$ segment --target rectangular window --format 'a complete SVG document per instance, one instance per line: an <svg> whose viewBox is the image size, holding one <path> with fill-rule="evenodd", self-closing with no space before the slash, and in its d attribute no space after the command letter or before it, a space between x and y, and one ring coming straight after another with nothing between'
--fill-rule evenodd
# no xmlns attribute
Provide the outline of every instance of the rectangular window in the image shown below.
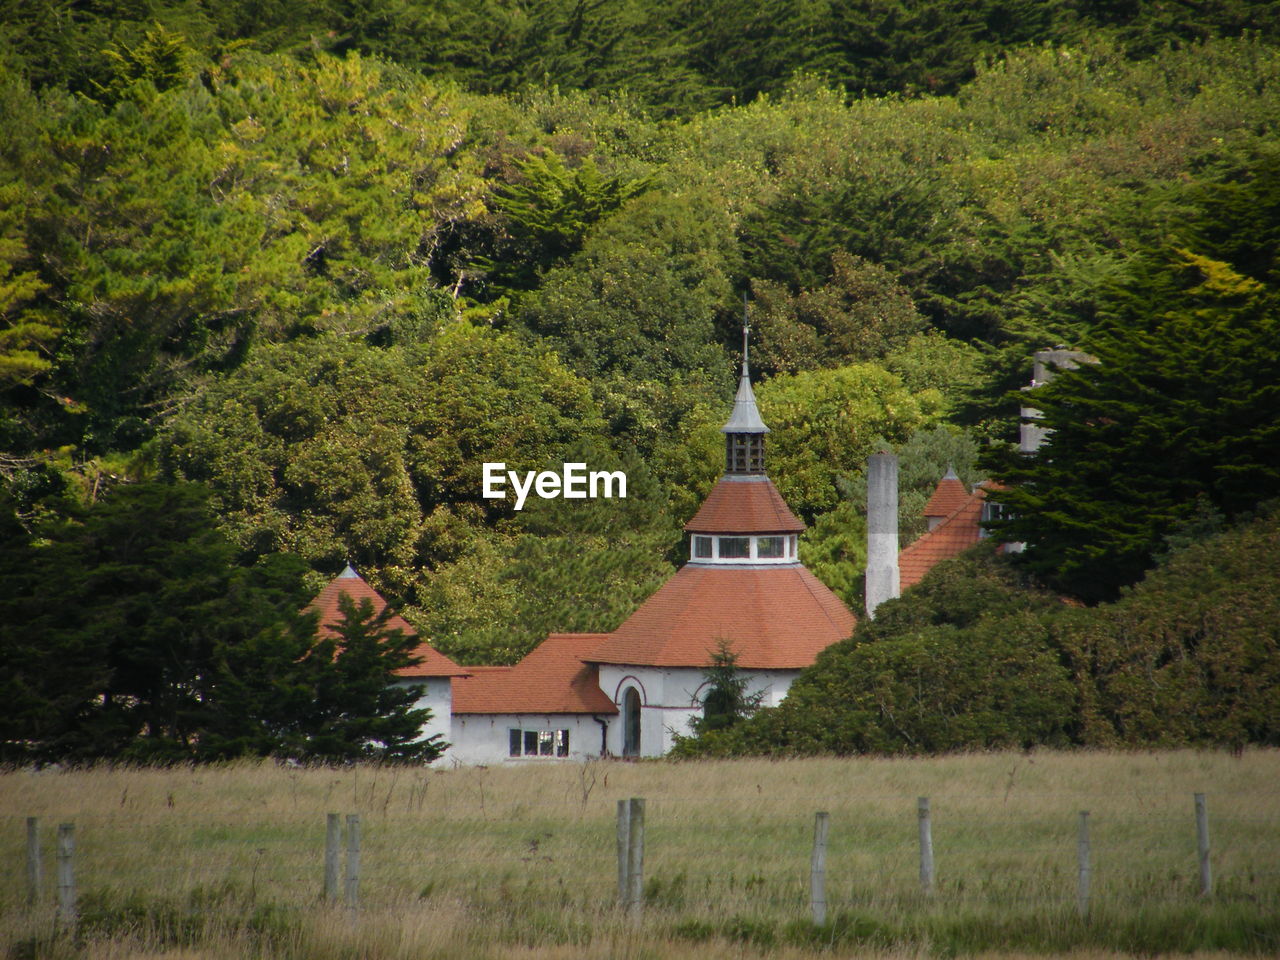
<svg viewBox="0 0 1280 960"><path fill-rule="evenodd" d="M569 729L547 730L529 730L509 729L509 756L514 758L523 757L569 757Z"/></svg>
<svg viewBox="0 0 1280 960"><path fill-rule="evenodd" d="M757 537L757 558L780 558L784 556L786 538L778 536Z"/></svg>
<svg viewBox="0 0 1280 960"><path fill-rule="evenodd" d="M750 537L720 537L719 542L719 558L726 559L750 558Z"/></svg>
<svg viewBox="0 0 1280 960"><path fill-rule="evenodd" d="M711 558L713 554L712 549L712 538L705 536L694 536L694 554L695 558Z"/></svg>
<svg viewBox="0 0 1280 960"><path fill-rule="evenodd" d="M797 535L793 535L789 537L789 556L794 559L798 556L797 548L798 544Z"/></svg>

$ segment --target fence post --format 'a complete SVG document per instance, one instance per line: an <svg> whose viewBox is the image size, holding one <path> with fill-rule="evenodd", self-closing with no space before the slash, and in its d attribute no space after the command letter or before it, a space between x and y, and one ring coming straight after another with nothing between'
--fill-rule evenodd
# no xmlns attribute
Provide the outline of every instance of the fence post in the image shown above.
<svg viewBox="0 0 1280 960"><path fill-rule="evenodd" d="M58 914L60 922L65 925L74 925L77 919L76 893L74 875L74 853L75 847L73 823L61 823L58 828L56 854L58 901Z"/></svg>
<svg viewBox="0 0 1280 960"><path fill-rule="evenodd" d="M331 903L337 900L339 893L339 865L341 838L340 814L328 812L326 820L326 840L325 844L323 894L325 901Z"/></svg>
<svg viewBox="0 0 1280 960"><path fill-rule="evenodd" d="M628 905L630 888L629 879L629 847L630 803L625 799L619 799L617 803L617 828L616 832L618 887L618 901L620 906L624 908Z"/></svg>
<svg viewBox="0 0 1280 960"><path fill-rule="evenodd" d="M818 812L815 816L814 839L811 861L810 886L810 901L813 921L815 925L822 925L826 921L825 870L826 853L829 825L829 812Z"/></svg>
<svg viewBox="0 0 1280 960"><path fill-rule="evenodd" d="M628 854L627 859L628 881L628 910L634 920L639 920L643 906L643 879L645 816L645 800L641 798L631 798L629 802L628 829Z"/></svg>
<svg viewBox="0 0 1280 960"><path fill-rule="evenodd" d="M39 817L28 817L26 821L27 831L27 884L28 888L27 899L28 904L33 906L38 903L43 880L43 874L42 853L39 836Z"/></svg>
<svg viewBox="0 0 1280 960"><path fill-rule="evenodd" d="M920 850L920 880L922 891L926 894L932 893L934 886L934 862L931 829L930 799L926 797L918 797L919 838Z"/></svg>
<svg viewBox="0 0 1280 960"><path fill-rule="evenodd" d="M1200 893L1202 897L1210 897L1212 892L1212 886L1210 860L1210 850L1207 809L1205 794L1201 793L1194 794L1197 832L1200 885Z"/></svg>
<svg viewBox="0 0 1280 960"><path fill-rule="evenodd" d="M1091 878L1090 857L1089 811L1080 811L1079 816L1079 825L1077 851L1078 855L1078 880L1077 903L1078 912L1081 918L1087 918L1089 913L1090 885Z"/></svg>
<svg viewBox="0 0 1280 960"><path fill-rule="evenodd" d="M360 849L361 845L360 826L360 816L356 814L349 814L346 819L347 831L347 850L345 884L346 903L349 908L354 909L358 906L360 870Z"/></svg>

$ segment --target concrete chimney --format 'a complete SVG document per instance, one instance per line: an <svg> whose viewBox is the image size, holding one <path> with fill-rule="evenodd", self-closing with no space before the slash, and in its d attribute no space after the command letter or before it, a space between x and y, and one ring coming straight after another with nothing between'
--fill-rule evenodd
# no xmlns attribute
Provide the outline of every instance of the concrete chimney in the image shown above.
<svg viewBox="0 0 1280 960"><path fill-rule="evenodd" d="M874 618L875 609L884 601L899 596L900 588L898 561L898 460L895 454L883 452L869 457L867 465L867 563L865 579L865 603L868 616Z"/></svg>

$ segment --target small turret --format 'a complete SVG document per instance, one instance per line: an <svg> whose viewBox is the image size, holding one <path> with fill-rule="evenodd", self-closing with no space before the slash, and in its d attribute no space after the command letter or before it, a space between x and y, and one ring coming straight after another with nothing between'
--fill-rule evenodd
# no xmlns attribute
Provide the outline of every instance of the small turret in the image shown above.
<svg viewBox="0 0 1280 960"><path fill-rule="evenodd" d="M721 429L725 436L725 473L733 475L761 475L765 474L764 457L764 436L770 432L760 416L750 381L748 349L749 328L744 306L743 339L743 352L740 379L730 418Z"/></svg>

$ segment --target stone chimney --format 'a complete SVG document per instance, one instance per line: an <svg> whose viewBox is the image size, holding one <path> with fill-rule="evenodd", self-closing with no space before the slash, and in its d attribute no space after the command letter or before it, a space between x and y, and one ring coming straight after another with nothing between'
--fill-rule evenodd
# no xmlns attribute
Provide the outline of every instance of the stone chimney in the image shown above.
<svg viewBox="0 0 1280 960"><path fill-rule="evenodd" d="M865 603L868 616L874 618L875 609L884 601L899 596L900 590L898 559L898 460L895 454L883 452L869 456L867 466L867 564L865 578Z"/></svg>
<svg viewBox="0 0 1280 960"><path fill-rule="evenodd" d="M1082 352L1070 350L1062 344L1054 348L1037 351L1033 357L1033 375L1031 383L1022 389L1029 390L1050 382L1058 369L1072 370L1077 368L1081 362L1095 362L1093 358ZM1040 410L1023 405L1021 409L1020 436L1019 450L1025 454L1035 453L1051 430L1026 421L1039 419L1043 416Z"/></svg>

